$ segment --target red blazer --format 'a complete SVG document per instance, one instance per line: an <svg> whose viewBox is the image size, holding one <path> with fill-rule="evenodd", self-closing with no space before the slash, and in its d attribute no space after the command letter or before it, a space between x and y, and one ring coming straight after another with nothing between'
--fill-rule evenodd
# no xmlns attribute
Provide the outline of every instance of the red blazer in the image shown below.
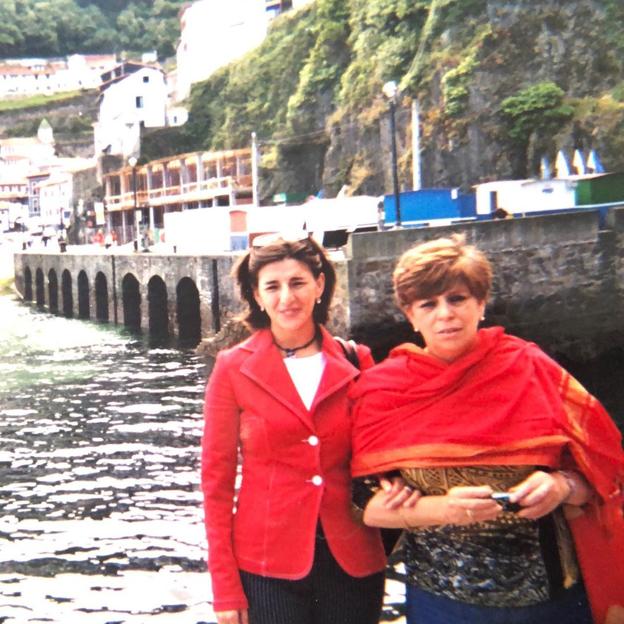
<svg viewBox="0 0 624 624"><path fill-rule="evenodd" d="M379 532L356 523L351 516L350 442L351 432L347 392L358 371L347 361L341 348L327 331L322 327L322 349L326 357L326 364L317 393L309 411L304 406L268 330L257 331L249 339L219 354L206 388L204 409L205 427L202 445L202 482L210 570L216 611L247 608L247 602L240 582L239 569L261 575L287 579L300 579L310 571L313 562L316 527L319 517L331 551L342 568L352 576L362 577L385 569L385 558ZM363 369L373 364L369 349L359 345L358 351ZM240 448L242 479L236 505L234 497Z"/></svg>

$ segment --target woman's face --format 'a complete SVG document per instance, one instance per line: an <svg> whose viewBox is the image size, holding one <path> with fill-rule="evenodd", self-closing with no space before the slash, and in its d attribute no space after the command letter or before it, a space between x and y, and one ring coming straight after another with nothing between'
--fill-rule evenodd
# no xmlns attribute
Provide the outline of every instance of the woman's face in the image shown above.
<svg viewBox="0 0 624 624"><path fill-rule="evenodd" d="M323 273L316 279L306 263L290 258L282 260L270 263L262 268L258 274L258 285L254 292L255 299L259 306L264 309L269 317L273 333L277 336L294 336L300 333L304 337L308 337L310 329L314 327L313 312L316 301L323 293L325 282Z"/></svg>
<svg viewBox="0 0 624 624"><path fill-rule="evenodd" d="M404 311L415 330L420 331L422 335L429 353L446 362L452 362L472 349L476 345L478 324L483 315L485 307L485 302L477 300L464 284L459 284L437 296L425 299L416 300Z"/></svg>

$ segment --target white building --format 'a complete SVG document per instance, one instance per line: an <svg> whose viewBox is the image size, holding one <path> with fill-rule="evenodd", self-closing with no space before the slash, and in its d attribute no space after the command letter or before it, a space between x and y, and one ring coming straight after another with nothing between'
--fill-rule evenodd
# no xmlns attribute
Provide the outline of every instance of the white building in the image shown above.
<svg viewBox="0 0 624 624"><path fill-rule="evenodd" d="M180 22L181 33L177 51L177 81L176 98L179 102L189 95L192 84L206 79L218 69L239 58L260 44L266 35L267 23L267 13L261 0L231 0L224 2L217 0L198 0L181 11Z"/></svg>
<svg viewBox="0 0 624 624"><path fill-rule="evenodd" d="M509 214L526 214L556 209L569 208L576 206L575 192L576 184L574 179L565 179L537 179L513 180L494 181L475 185L477 215L490 215L500 208Z"/></svg>
<svg viewBox="0 0 624 624"><path fill-rule="evenodd" d="M58 226L61 222L65 226L69 225L72 209L72 177L70 173L66 172L56 172L51 174L47 179L38 183L39 204L40 212L40 221L43 226Z"/></svg>
<svg viewBox="0 0 624 624"><path fill-rule="evenodd" d="M103 76L104 82L100 88L100 99L98 120L94 125L94 134L95 154L108 153L126 156L139 153L141 127L162 127L167 125L167 90L163 71L157 67L128 62L121 64Z"/></svg>
<svg viewBox="0 0 624 624"><path fill-rule="evenodd" d="M40 166L48 164L54 160L55 152L53 132L49 123L44 119L39 125L37 137L17 137L0 139L0 179L22 179L33 166Z"/></svg>
<svg viewBox="0 0 624 624"><path fill-rule="evenodd" d="M0 231L5 231L17 227L19 223L26 224L28 215L27 188L27 182L26 178L12 177L2 177L0 180Z"/></svg>
<svg viewBox="0 0 624 624"><path fill-rule="evenodd" d="M0 95L4 97L9 96L19 96L37 94L50 94L54 92L52 75L51 71L43 69L36 69L14 65L1 64L0 67Z"/></svg>
<svg viewBox="0 0 624 624"><path fill-rule="evenodd" d="M117 64L115 54L101 55L85 55L75 54L65 58L47 59L28 58L18 59L8 59L0 61L0 96L23 96L40 94L44 95L75 90L97 88L101 83L101 74Z"/></svg>
<svg viewBox="0 0 624 624"><path fill-rule="evenodd" d="M276 228L285 232L301 232L305 229L326 245L332 234L341 234L340 238L346 239L347 234L359 229L377 227L377 206L380 199L370 195L327 199L313 199L301 205L286 205L264 206L246 205L218 206L166 213L164 219L167 245L174 246L179 253L218 253L223 251L247 248L257 235L276 232Z"/></svg>
<svg viewBox="0 0 624 624"><path fill-rule="evenodd" d="M42 227L50 227L55 228L62 223L65 227L69 226L76 198L74 196L74 174L90 169L95 172L95 159L73 158L59 158L52 165L35 170L28 176L30 199L31 205L36 205L37 214L31 214L31 220Z"/></svg>

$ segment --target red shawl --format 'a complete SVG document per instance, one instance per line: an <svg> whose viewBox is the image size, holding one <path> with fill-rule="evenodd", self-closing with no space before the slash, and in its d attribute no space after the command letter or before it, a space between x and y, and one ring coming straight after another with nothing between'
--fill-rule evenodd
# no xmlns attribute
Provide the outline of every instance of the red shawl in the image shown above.
<svg viewBox="0 0 624 624"><path fill-rule="evenodd" d="M614 622L624 622L624 525L621 484L624 480L624 455L619 431L602 406L573 378L535 345L505 334L501 327L479 330L478 344L473 350L450 364L440 361L414 345L402 345L393 350L387 360L363 373L351 396L355 400L354 415L352 472L356 477L403 467L470 465L540 465L552 467L574 467L582 472L598 493L596 504L585 506L582 514L570 522L596 622Z"/></svg>

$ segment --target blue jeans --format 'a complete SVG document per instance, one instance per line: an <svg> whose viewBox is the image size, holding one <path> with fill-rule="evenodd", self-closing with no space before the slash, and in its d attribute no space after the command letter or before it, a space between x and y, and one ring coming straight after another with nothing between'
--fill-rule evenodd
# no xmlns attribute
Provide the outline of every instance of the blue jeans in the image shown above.
<svg viewBox="0 0 624 624"><path fill-rule="evenodd" d="M591 614L583 584L580 582L564 592L562 596L545 603L524 607L484 607L457 601L421 590L408 583L406 591L406 624L581 624L592 624L593 620Z"/></svg>

